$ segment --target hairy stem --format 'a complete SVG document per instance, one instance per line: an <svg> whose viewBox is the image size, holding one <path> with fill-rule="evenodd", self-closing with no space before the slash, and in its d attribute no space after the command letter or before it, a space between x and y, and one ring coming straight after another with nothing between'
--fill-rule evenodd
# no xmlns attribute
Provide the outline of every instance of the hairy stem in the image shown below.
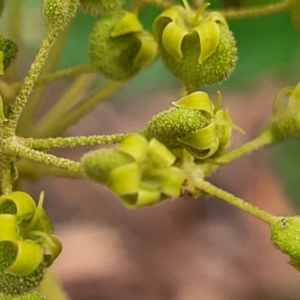
<svg viewBox="0 0 300 300"><path fill-rule="evenodd" d="M61 138L57 138L35 139L24 139L23 141L26 146L30 148L41 150L45 149L58 148L62 148L82 146L91 145L104 145L120 143L123 139L133 133L124 133L126 134L121 134L93 136L81 136Z"/></svg>
<svg viewBox="0 0 300 300"><path fill-rule="evenodd" d="M9 193L12 192L13 186L11 170L11 164L10 160L6 159L5 160L1 160L0 166L1 180L1 191L4 195Z"/></svg>
<svg viewBox="0 0 300 300"><path fill-rule="evenodd" d="M8 136L12 136L14 133L17 126L18 121L23 110L27 103L29 97L32 92L37 79L46 61L50 51L52 48L58 35L58 31L50 31L47 35L43 42L41 47L26 77L17 97L8 120Z"/></svg>
<svg viewBox="0 0 300 300"><path fill-rule="evenodd" d="M234 160L240 157L250 153L256 150L261 148L272 144L278 141L278 133L274 132L273 128L268 128L262 132L262 134L253 140L241 146L240 148L232 150L232 151L225 154L215 159L213 162L217 164L228 164Z"/></svg>
<svg viewBox="0 0 300 300"><path fill-rule="evenodd" d="M286 11L290 8L289 7L288 1L284 1L279 3L267 5L262 7L253 8L249 8L238 10L229 10L221 12L226 19L243 19L257 17L265 16L275 14Z"/></svg>
<svg viewBox="0 0 300 300"><path fill-rule="evenodd" d="M216 187L210 183L206 181L199 180L195 182L195 187L204 192L210 195L218 197L220 199L225 201L231 205L265 222L269 224L273 224L277 219L277 217L270 214L247 202L242 199L235 196L221 189Z"/></svg>
<svg viewBox="0 0 300 300"><path fill-rule="evenodd" d="M55 167L64 169L75 172L80 173L80 163L67 159L58 157L54 155L39 151L31 149L25 146L19 142L15 139L6 140L6 144L2 148L3 152L9 156L22 158L30 160L41 163L47 164Z"/></svg>

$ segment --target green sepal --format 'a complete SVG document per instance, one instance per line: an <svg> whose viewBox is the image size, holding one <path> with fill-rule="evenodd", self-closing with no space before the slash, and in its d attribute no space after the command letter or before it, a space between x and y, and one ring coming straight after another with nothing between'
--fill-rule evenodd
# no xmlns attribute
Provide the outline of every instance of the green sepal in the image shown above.
<svg viewBox="0 0 300 300"><path fill-rule="evenodd" d="M166 172L162 178L162 183L163 181L161 192L166 195L172 197L177 197L180 195L180 191L178 188L182 183L183 179L184 179L182 170L179 169L175 167L171 167L169 171L171 172Z"/></svg>
<svg viewBox="0 0 300 300"><path fill-rule="evenodd" d="M212 117L214 113L214 107L207 93L199 91L200 92L195 92L181 98L177 101L172 103L174 106L184 108L199 110L208 112Z"/></svg>
<svg viewBox="0 0 300 300"><path fill-rule="evenodd" d="M200 25L196 27L192 30L196 31L199 37L200 41L201 49L200 54L198 60L199 64L200 64L214 53L219 44L220 36L219 27L216 23L216 22L210 19L208 19L203 22L199 24Z"/></svg>
<svg viewBox="0 0 300 300"><path fill-rule="evenodd" d="M157 55L158 50L157 49L157 43L156 43L151 35L145 32L140 34L140 40L141 44L140 48L138 52L133 60L132 65L134 69L140 69L144 66L148 64L149 64L149 62L153 61Z"/></svg>
<svg viewBox="0 0 300 300"><path fill-rule="evenodd" d="M162 39L162 44L166 51L178 62L182 61L183 54L182 56L181 45L184 38L189 32L189 31L184 28L176 23L174 22L170 22L165 28L163 32Z"/></svg>
<svg viewBox="0 0 300 300"><path fill-rule="evenodd" d="M176 158L164 145L157 140L155 139L151 139L149 143L149 147L148 152L151 157L152 158L150 158L152 162L156 162L161 166L169 166L175 162Z"/></svg>
<svg viewBox="0 0 300 300"><path fill-rule="evenodd" d="M140 175L137 164L135 163L132 163L125 165L117 168L111 171L109 176L108 185L112 191L119 195L130 194L137 193L139 187Z"/></svg>
<svg viewBox="0 0 300 300"><path fill-rule="evenodd" d="M116 37L134 32L143 32L143 27L135 14L126 12L126 13L118 22L111 33L111 37Z"/></svg>
<svg viewBox="0 0 300 300"><path fill-rule="evenodd" d="M17 242L18 252L15 261L4 271L10 274L17 274L21 276L24 276L29 274L36 270L43 259L43 248L39 245L29 240L24 240L26 241L19 241Z"/></svg>
<svg viewBox="0 0 300 300"><path fill-rule="evenodd" d="M121 144L117 147L118 150L130 156L136 160L138 161L142 159L144 157L148 144L147 140L143 137L139 135L130 135L125 139L123 140Z"/></svg>

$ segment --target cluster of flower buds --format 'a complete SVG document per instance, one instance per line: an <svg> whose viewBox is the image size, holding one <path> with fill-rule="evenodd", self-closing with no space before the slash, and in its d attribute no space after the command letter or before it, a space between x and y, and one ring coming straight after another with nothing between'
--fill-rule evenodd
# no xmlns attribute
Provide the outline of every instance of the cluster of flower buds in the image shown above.
<svg viewBox="0 0 300 300"><path fill-rule="evenodd" d="M31 196L23 192L16 191L0 197L0 293L7 294L22 294L38 286L42 279L46 268L50 266L62 250L62 246L57 237L51 234L53 230L52 225L42 206L43 202L43 194L42 192L37 207Z"/></svg>
<svg viewBox="0 0 300 300"><path fill-rule="evenodd" d="M210 4L204 4L197 12L193 12L189 7L174 6L166 10L156 18L153 27L154 36L158 42L161 56L167 68L177 77L182 80L188 93L196 91L203 85L212 85L221 82L227 78L233 70L237 59L237 50L235 44L235 40L225 20L221 14L214 12L206 14L204 9Z"/></svg>
<svg viewBox="0 0 300 300"><path fill-rule="evenodd" d="M144 30L142 25L135 14L123 11L121 11L102 18L97 22L90 37L89 52L90 63L102 74L107 78L118 81L124 81L134 76L150 63L151 63L157 54L157 46L151 34L145 31Z"/></svg>
<svg viewBox="0 0 300 300"><path fill-rule="evenodd" d="M174 155L163 145L155 139L152 139L148 142L143 136L137 135L131 135L124 139L118 147L114 149L102 149L85 154L82 160L82 167L85 174L91 179L95 181L106 185L121 198L124 204L128 207L134 208L147 206L155 204L168 197L174 197L179 196L184 177L183 171L173 165L176 159Z"/></svg>
<svg viewBox="0 0 300 300"><path fill-rule="evenodd" d="M216 157L228 149L230 143L232 128L235 127L228 112L224 110L220 110L221 102L221 94L218 92L218 102L215 108L207 93L202 92L195 92L184 97L173 103L176 108L172 108L159 114L153 118L142 132L147 139L156 138L170 149L174 150L181 149L185 149L196 158L201 160Z"/></svg>

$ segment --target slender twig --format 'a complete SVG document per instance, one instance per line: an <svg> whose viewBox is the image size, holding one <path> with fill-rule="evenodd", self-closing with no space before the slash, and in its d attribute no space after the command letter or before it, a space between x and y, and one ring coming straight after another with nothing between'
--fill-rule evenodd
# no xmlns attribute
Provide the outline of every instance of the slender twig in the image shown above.
<svg viewBox="0 0 300 300"><path fill-rule="evenodd" d="M226 19L243 19L257 17L265 16L275 14L286 11L289 9L289 5L288 1L283 1L283 2L272 4L266 6L254 8L249 8L238 10L229 10L221 12Z"/></svg>
<svg viewBox="0 0 300 300"><path fill-rule="evenodd" d="M225 201L231 205L265 222L269 224L273 224L278 218L275 216L268 213L249 203L240 198L237 197L217 187L206 181L199 180L195 182L195 187L204 192L210 195L218 197L220 199Z"/></svg>
<svg viewBox="0 0 300 300"><path fill-rule="evenodd" d="M104 145L120 143L124 138L133 133L125 133L123 134L104 135L96 136L98 135L92 136L79 136L62 138L58 137L58 138L34 139L32 138L24 139L23 142L27 147L40 150L55 148L62 148L82 146L91 145Z"/></svg>

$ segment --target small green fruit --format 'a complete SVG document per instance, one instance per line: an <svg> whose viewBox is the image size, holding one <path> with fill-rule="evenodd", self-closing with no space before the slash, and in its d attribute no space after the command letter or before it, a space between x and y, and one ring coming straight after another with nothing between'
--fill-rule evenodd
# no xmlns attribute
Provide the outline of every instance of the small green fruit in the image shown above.
<svg viewBox="0 0 300 300"><path fill-rule="evenodd" d="M300 217L288 217L286 218L282 218L276 222L271 226L271 239L275 247L282 251L284 253L290 256L291 260L300 261Z"/></svg>
<svg viewBox="0 0 300 300"><path fill-rule="evenodd" d="M122 11L118 13L104 17L96 23L90 38L89 53L90 63L102 74L106 77L113 80L120 81L128 80L139 72L151 62L156 56L157 50L157 46L154 40L150 34L144 31L142 26L139 22L134 14Z"/></svg>
<svg viewBox="0 0 300 300"><path fill-rule="evenodd" d="M80 0L80 5L79 9L84 12L93 15L97 15L121 10L122 5L124 1L122 0Z"/></svg>
<svg viewBox="0 0 300 300"><path fill-rule="evenodd" d="M235 40L224 18L219 13L209 13L205 19L200 13L208 6L206 5L197 13L186 10L179 6L172 7L164 12L155 20L153 28L154 35L158 43L161 56L167 68L177 77L182 80L188 93L196 91L203 85L212 85L226 80L233 71L237 58L237 50Z"/></svg>

